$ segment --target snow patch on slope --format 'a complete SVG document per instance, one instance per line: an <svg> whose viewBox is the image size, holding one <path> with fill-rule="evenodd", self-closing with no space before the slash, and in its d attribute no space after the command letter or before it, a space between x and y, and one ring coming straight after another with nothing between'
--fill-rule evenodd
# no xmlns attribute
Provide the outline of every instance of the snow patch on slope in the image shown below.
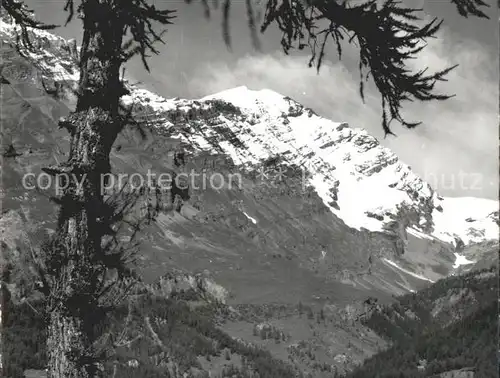
<svg viewBox="0 0 500 378"><path fill-rule="evenodd" d="M475 262L476 261L469 260L464 256L457 253L454 253L456 259L453 268L455 269L461 266L466 265L474 264Z"/></svg>
<svg viewBox="0 0 500 378"><path fill-rule="evenodd" d="M243 210L243 213L252 223L257 224L257 220L249 215L245 212Z"/></svg>
<svg viewBox="0 0 500 378"><path fill-rule="evenodd" d="M407 274L419 279L423 280L433 283L436 282L432 280L419 274L412 272L406 269L401 267L394 262L385 258L381 259L393 267Z"/></svg>
<svg viewBox="0 0 500 378"><path fill-rule="evenodd" d="M122 101L127 105L131 105L135 103L140 103L151 107L154 111L159 112L164 112L175 109L176 105L177 105L175 99L169 100L157 95L150 91L145 89L139 88L132 88L130 95L124 96L122 97Z"/></svg>
<svg viewBox="0 0 500 378"><path fill-rule="evenodd" d="M495 221L498 215L493 214L498 208L498 202L493 200L470 197L445 197L440 203L443 209L443 212L434 209L433 213L434 229L433 236L439 239L455 245L458 236L465 245L473 243L478 243L485 240L497 240L499 236L499 229L498 225Z"/></svg>
<svg viewBox="0 0 500 378"><path fill-rule="evenodd" d="M435 238L416 229L417 228L410 228L412 227L406 229L407 233L413 236L421 239L434 240L435 240Z"/></svg>

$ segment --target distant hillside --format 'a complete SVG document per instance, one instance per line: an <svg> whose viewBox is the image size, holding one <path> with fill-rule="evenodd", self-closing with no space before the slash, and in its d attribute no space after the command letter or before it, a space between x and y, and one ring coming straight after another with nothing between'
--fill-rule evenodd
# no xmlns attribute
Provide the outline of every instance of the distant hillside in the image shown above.
<svg viewBox="0 0 500 378"><path fill-rule="evenodd" d="M364 362L345 378L455 377L449 372L464 369L463 377L488 378L497 376L497 323L498 315L497 296L498 276L495 267L441 280L420 292L399 297L394 304L381 306L373 297L364 301L365 312L360 315L346 313L337 319L329 305L318 311L301 304L295 309L281 306L261 308L246 306L230 307L219 301L224 298L222 288L207 280L185 276L168 276L162 285L146 286L127 303L116 309L104 327L115 350L108 360L106 368L110 377L152 378L157 377L269 378L292 377L316 378L339 377L365 358ZM34 300L14 303L4 286L3 353L4 376L11 378L23 377L23 372L29 369L44 370L46 362L43 302ZM370 329L388 341L391 347L370 357L361 351L357 363L348 356L357 354L356 348L367 349L370 343L384 349L384 344L369 336ZM329 333L336 333L335 340L345 339L345 346L325 343ZM346 353L327 354L336 349ZM315 337L306 336L307 328Z"/></svg>
<svg viewBox="0 0 500 378"><path fill-rule="evenodd" d="M169 299L146 292L135 296L131 302L119 307L111 314L108 324L101 325L106 331L108 345L112 345L115 350L111 358L106 359L106 376L124 378L182 378L188 377L206 378L210 376L218 378L236 376L246 378L288 378L292 376L304 377L290 365L272 357L270 353L240 340L234 339L217 327L217 319L229 317L228 307L218 303L209 303L204 300L193 290L187 290L181 293L173 294ZM43 317L43 305L42 301L19 303L15 304L9 297L8 291L4 288L4 311L2 343L3 347L3 377L22 378L26 370L36 369L43 371L47 363L45 321Z"/></svg>
<svg viewBox="0 0 500 378"><path fill-rule="evenodd" d="M447 376L441 374L462 369L474 371L474 378L498 377L497 341L498 337L498 274L495 266L478 272L474 272L441 280L418 293L403 296L395 303L389 306L375 308L363 321L379 334L393 343L392 347L366 360L364 364L347 377L349 378L374 377L384 378L395 377L414 377Z"/></svg>

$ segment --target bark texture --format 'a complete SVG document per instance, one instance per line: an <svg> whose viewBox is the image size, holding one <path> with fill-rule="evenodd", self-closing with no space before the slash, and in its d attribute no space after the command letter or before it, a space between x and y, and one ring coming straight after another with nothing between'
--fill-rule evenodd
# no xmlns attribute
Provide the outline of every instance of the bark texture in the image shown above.
<svg viewBox="0 0 500 378"><path fill-rule="evenodd" d="M108 172L110 168L109 157L112 146L122 125L119 110L119 99L126 92L120 79L121 49L124 28L108 0L84 0L81 14L84 27L84 34L80 57L80 77L77 109L66 119L61 121L60 126L66 128L71 134L69 161L60 166L47 168L46 171L56 175L68 175L69 185L59 200L61 205L56 237L52 243L51 252L47 255L46 266L51 283L48 305L49 322L48 337L48 378L78 378L103 377L102 356L95 346L97 324L103 320L103 311L99 302L99 294L103 289L107 272L102 245L103 236L109 228L105 223L106 208L101 191L101 175ZM81 190L77 191L76 180L85 182Z"/></svg>

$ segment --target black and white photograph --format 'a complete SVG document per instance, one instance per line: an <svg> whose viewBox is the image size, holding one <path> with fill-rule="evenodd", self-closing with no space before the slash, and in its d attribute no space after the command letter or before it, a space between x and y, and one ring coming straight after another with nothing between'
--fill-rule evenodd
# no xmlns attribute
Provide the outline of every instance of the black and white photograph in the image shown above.
<svg viewBox="0 0 500 378"><path fill-rule="evenodd" d="M500 372L499 257L500 0L0 0L0 243L0 372L4 378L496 378Z"/></svg>

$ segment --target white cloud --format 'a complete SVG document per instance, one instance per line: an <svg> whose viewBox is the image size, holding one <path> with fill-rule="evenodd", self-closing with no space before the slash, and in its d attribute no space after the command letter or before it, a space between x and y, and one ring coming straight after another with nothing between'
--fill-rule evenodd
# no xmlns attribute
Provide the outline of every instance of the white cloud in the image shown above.
<svg viewBox="0 0 500 378"><path fill-rule="evenodd" d="M329 62L324 64L318 76L314 68L307 68L307 58L300 56L286 56L282 54L253 56L249 55L232 64L212 62L199 69L188 83L190 91L200 96L241 85L256 89L269 88L294 98L332 120L348 122L352 127L364 127L384 144L392 149L420 175L441 178L434 184L446 195L461 195L498 197L498 58L480 44L471 40L454 40L453 36L443 30L439 39L431 40L418 61L413 63L421 67L429 66L431 70L438 70L459 63L459 67L448 75L449 82L438 83L435 89L448 93L455 93L456 97L443 102L415 103L406 105L404 113L408 120L423 120L423 124L415 130L404 129L396 125L392 126L398 137L383 139L380 121L380 106L376 91L369 92L364 106L359 96L357 69L348 70L349 61L335 63ZM475 185L466 181L458 185L456 178L460 171L475 177L481 176L481 184Z"/></svg>

